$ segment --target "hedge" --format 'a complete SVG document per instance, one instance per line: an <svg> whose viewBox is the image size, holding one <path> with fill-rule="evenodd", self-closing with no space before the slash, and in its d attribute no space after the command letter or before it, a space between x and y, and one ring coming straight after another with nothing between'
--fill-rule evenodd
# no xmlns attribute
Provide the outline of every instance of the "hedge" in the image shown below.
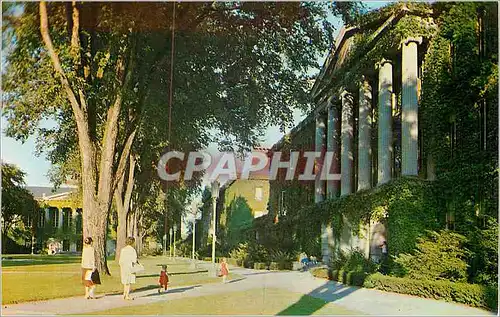
<svg viewBox="0 0 500 317"><path fill-rule="evenodd" d="M444 280L438 281L409 279L383 275L378 272L367 277L363 286L367 288L374 288L380 290L418 296L428 298L439 299L461 303L471 306L490 309L496 312L498 304L498 292L497 288L475 284L461 283L457 283Z"/></svg>
<svg viewBox="0 0 500 317"><path fill-rule="evenodd" d="M254 263L254 269L257 270L265 270L267 267L266 263L259 262L255 262L257 263Z"/></svg>
<svg viewBox="0 0 500 317"><path fill-rule="evenodd" d="M316 268L311 270L312 275L319 278L323 278L340 282L347 285L362 286L368 274L364 272L356 271L333 270L333 271L329 269L325 268Z"/></svg>

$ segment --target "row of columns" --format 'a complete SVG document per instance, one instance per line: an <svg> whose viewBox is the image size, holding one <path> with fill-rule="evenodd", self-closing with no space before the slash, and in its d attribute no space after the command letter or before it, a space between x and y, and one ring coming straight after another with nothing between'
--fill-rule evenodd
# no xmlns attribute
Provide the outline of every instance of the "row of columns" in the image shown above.
<svg viewBox="0 0 500 317"><path fill-rule="evenodd" d="M67 208L63 208L51 207L52 208L56 208L57 212L56 218L57 216L58 218L58 224L57 228L63 228L64 214L64 209L68 209ZM77 209L71 208L70 207L71 213L70 211L71 218L72 223L75 224L75 228L74 229L76 234L77 227L76 229L76 218L78 214L78 213ZM44 211L45 223L50 220L50 208L45 208ZM70 244L70 252L76 252L77 248L76 243L75 241L71 241Z"/></svg>
<svg viewBox="0 0 500 317"><path fill-rule="evenodd" d="M328 125L325 125L324 114L317 114L316 123L315 152L322 152L326 151L333 152L332 173L341 173L340 183L336 181L328 181L326 185L317 176L315 184L315 203L320 202L325 198L324 187L328 197L346 196L352 193L354 186L354 97L349 91L343 90L340 95L341 103L341 110L332 103L333 97L328 99L327 110ZM417 85L418 69L418 44L422 43L422 38L407 38L402 44L402 175L418 176L418 89ZM378 151L377 186L391 181L393 150L392 114L395 101L393 97L393 66L390 60L383 59L376 65L378 72L378 135L377 146ZM368 81L364 77L359 86L359 99L357 169L357 191L371 188L372 164L371 138L372 130L372 90ZM323 261L328 261L333 246L342 248L363 247L368 253L370 248L365 246L366 242L353 237L350 225L344 218L344 232L340 233L341 241L333 242L333 233L330 224L322 227L322 245ZM316 166L321 167L323 162L321 157L316 159Z"/></svg>

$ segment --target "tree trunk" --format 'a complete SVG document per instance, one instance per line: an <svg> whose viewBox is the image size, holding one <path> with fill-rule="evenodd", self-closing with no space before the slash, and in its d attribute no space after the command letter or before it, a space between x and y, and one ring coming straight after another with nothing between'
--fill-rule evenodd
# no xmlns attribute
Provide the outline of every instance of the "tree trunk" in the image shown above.
<svg viewBox="0 0 500 317"><path fill-rule="evenodd" d="M116 255L115 260L119 261L121 250L125 245L125 243L127 236L127 216L129 213L131 202L132 192L134 184L135 170L135 156L130 154L128 177L125 195L122 200L123 186L125 175L122 176L117 185L117 189L115 191L115 203L117 208L118 220L117 234L116 249Z"/></svg>
<svg viewBox="0 0 500 317"><path fill-rule="evenodd" d="M130 57L126 68L124 55L119 56L116 67L120 88L117 92L113 104L109 106L105 123L99 163L98 163L96 150L99 146L91 124L93 118L89 118L89 109L84 91L70 84L50 36L46 3L42 0L39 5L40 25L40 32L55 71L67 96L73 112L77 129L78 141L81 160L81 167L83 195L83 238L91 236L94 241L96 267L102 273L110 275L106 260L106 246L108 215L110 209L112 197L118 182L118 177L123 174L128 156L134 140L137 129L132 130L127 136L121 155L117 155L116 146L117 141L119 116L122 104L123 89L129 85L134 66L135 46L130 47ZM75 63L79 62L81 46L79 40L79 8L74 2L72 6L73 10L70 23L72 23L71 52ZM118 164L115 173L114 164ZM118 156L118 162L114 161Z"/></svg>
<svg viewBox="0 0 500 317"><path fill-rule="evenodd" d="M125 245L125 243L127 236L127 213L123 212L124 211L119 209L121 208L117 206L118 218L117 234L116 247L116 254L115 261L119 261L121 250Z"/></svg>

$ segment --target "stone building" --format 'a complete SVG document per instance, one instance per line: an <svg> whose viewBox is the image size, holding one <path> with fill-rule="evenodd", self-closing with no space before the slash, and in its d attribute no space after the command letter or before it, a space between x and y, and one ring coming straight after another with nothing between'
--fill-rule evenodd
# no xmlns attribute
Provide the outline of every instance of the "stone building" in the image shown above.
<svg viewBox="0 0 500 317"><path fill-rule="evenodd" d="M52 187L44 187L28 186L27 188L33 195L35 199L39 202L40 208L37 218L35 238L37 249L41 250L48 246L46 245L49 240L53 243L61 244L60 252L80 252L82 249L82 207L81 202L77 197L76 188L60 188L54 191Z"/></svg>
<svg viewBox="0 0 500 317"><path fill-rule="evenodd" d="M273 151L296 150L334 153L331 172L340 174L340 180L323 181L317 176L315 181L303 184L304 192L311 192L302 199L304 205L345 196L361 191L368 191L401 176L435 179L435 163L431 155L426 154L423 144L424 137L419 121L419 107L425 54L437 27L431 5L423 4L400 3L388 9L370 14L362 25L356 25L342 28L311 90L315 108L298 126L273 147ZM321 229L321 251L324 262L329 259L332 250L339 249L343 250L360 249L367 257L378 258L381 242L385 241L387 232L383 221L371 222L364 225L360 234L354 234L346 220L347 225L343 227L339 240L335 239L330 225L324 225ZM271 204L279 215L283 199L282 194L287 192L271 182ZM315 159L316 171L322 168L324 155Z"/></svg>

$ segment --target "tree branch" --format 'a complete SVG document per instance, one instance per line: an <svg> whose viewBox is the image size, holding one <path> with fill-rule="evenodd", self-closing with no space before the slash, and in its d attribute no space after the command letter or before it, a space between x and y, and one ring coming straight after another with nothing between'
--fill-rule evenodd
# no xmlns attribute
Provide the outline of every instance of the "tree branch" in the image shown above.
<svg viewBox="0 0 500 317"><path fill-rule="evenodd" d="M120 157L117 169L115 175L120 175L124 174L125 170L125 166L127 162L128 157L129 157L133 142L138 129L137 125L129 135L126 141ZM118 184L117 180L115 180L112 186L113 191L114 190Z"/></svg>
<svg viewBox="0 0 500 317"><path fill-rule="evenodd" d="M118 133L118 122L122 104L123 92L130 83L135 64L135 43L133 43L130 51L130 55L127 69L125 70L123 59L122 57L118 59L116 70L120 84L121 84L117 91L117 95L115 101L108 111L106 121L107 119L102 143L103 145L100 164L100 170L98 192L100 196L99 198L101 202L108 202L116 187L117 175L121 175L122 171L118 169L113 178L113 166L116 149L116 141ZM135 131L130 134L127 141L129 143L129 150L135 136Z"/></svg>

